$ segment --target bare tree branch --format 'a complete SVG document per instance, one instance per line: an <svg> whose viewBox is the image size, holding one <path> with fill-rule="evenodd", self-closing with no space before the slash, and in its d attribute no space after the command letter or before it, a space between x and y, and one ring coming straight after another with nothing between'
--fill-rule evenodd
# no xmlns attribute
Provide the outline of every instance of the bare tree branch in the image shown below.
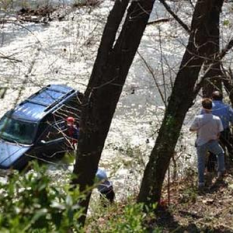
<svg viewBox="0 0 233 233"><path fill-rule="evenodd" d="M193 9L195 8L194 4L193 4L192 0L188 0Z"/></svg>
<svg viewBox="0 0 233 233"><path fill-rule="evenodd" d="M178 17L166 2L165 0L160 0L160 1L164 6L168 12L172 15L177 22L190 34L190 28Z"/></svg>
<svg viewBox="0 0 233 233"><path fill-rule="evenodd" d="M232 50L233 44L233 39L231 39L225 47L220 53L219 56L219 60L221 60L227 53L231 48Z"/></svg>
<svg viewBox="0 0 233 233"><path fill-rule="evenodd" d="M198 84L197 82L195 89L194 88L194 93L198 93L202 87L203 85L204 80L209 77L207 77L207 76L210 69L213 69L216 64L219 64L224 57L231 48L232 50L233 44L233 39L231 39L228 43L216 57L216 59L210 64L206 70L204 75L201 78L199 82Z"/></svg>
<svg viewBox="0 0 233 233"><path fill-rule="evenodd" d="M140 57L148 70L150 74L151 74L156 86L162 100L165 106L166 106L166 99L165 99L161 89L157 81L152 68L141 54L137 51L137 53Z"/></svg>

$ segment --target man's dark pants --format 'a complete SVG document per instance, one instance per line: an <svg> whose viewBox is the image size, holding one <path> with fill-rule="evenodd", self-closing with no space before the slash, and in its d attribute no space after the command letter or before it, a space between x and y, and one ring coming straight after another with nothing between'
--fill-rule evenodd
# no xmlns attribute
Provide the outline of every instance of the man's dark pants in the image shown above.
<svg viewBox="0 0 233 233"><path fill-rule="evenodd" d="M228 160L233 161L233 137L231 132L229 128L227 128L223 131L221 132L220 137L220 143L223 148L224 149L228 151L229 158ZM206 164L208 172L212 172L215 171L217 160L216 155L210 152L209 151L209 156ZM227 159L225 160L227 161Z"/></svg>

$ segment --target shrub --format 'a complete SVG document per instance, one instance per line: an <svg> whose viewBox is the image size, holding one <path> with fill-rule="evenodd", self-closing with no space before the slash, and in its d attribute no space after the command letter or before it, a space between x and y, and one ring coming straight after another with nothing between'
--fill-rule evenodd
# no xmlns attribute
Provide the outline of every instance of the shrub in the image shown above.
<svg viewBox="0 0 233 233"><path fill-rule="evenodd" d="M57 185L51 182L51 179L46 175L45 168L40 168L36 165L33 166L34 171L26 174L21 174L17 173L12 175L6 183L0 183L0 226L1 232L13 232L66 232L71 229L81 233L81 229L76 220L81 216L81 210L76 203L83 197L77 190L69 191L68 185L64 187L57 187Z"/></svg>
<svg viewBox="0 0 233 233"><path fill-rule="evenodd" d="M116 233L120 232L123 233L144 233L148 232L148 227L150 227L150 221L154 220L155 216L154 212L157 206L156 204L151 207L146 208L140 203L135 203L135 196L130 196L125 200L108 207L103 210L102 206L95 205L94 212L88 220L87 232ZM153 232L162 232L156 226Z"/></svg>

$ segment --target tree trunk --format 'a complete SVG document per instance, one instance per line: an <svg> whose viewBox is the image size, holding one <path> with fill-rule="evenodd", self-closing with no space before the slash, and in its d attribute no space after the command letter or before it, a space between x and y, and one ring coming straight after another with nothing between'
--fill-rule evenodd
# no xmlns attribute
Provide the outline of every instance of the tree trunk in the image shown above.
<svg viewBox="0 0 233 233"><path fill-rule="evenodd" d="M212 20L212 13L216 6L223 4L223 0L198 0L196 4L192 21L190 38L177 75L161 127L154 147L151 153L148 164L147 164L142 181L140 192L138 196L138 202L142 202L148 204L159 202L161 197L162 186L170 160L173 155L175 148L186 113L193 104L196 94L193 90L197 81L200 70L207 58L215 51L210 50L211 36L213 29L216 25ZM221 6L218 11L220 12Z"/></svg>
<svg viewBox="0 0 233 233"><path fill-rule="evenodd" d="M232 107L233 105L233 73L231 68L229 66L229 68L227 71L224 67L222 63L220 63L221 70L223 74L223 82L225 89L229 96L231 103ZM233 39L231 39L227 44L225 48L222 50L220 55L220 59L224 57L231 48L232 50L233 44Z"/></svg>
<svg viewBox="0 0 233 233"><path fill-rule="evenodd" d="M231 69L229 73L226 73L225 69L223 73L224 79L223 83L226 91L229 97L231 104L232 107L233 105L233 75L231 71Z"/></svg>
<svg viewBox="0 0 233 233"><path fill-rule="evenodd" d="M117 0L109 16L102 38L100 46L91 77L86 91L84 97L80 127L80 137L78 147L78 152L73 173L77 176L73 179L73 183L79 185L80 191L85 191L87 187L91 187L92 185L104 145L115 110L130 67L133 60L149 18L155 0L144 0L132 1L128 9L128 12L118 38L115 43L116 34L129 2L129 0ZM86 198L80 204L84 209L84 216L79 220L81 224L84 224L91 192L88 192Z"/></svg>
<svg viewBox="0 0 233 233"><path fill-rule="evenodd" d="M212 22L215 25L210 32L210 36L209 41L210 39L209 47L210 55L207 60L206 63L207 68L211 62L213 65L211 69L207 72L203 87L203 97L211 98L212 96L213 91L222 89L222 75L223 77L220 67L220 63L218 57L218 56L220 52L220 31L219 29L220 13L222 5L221 1L217 1L211 12L211 16Z"/></svg>

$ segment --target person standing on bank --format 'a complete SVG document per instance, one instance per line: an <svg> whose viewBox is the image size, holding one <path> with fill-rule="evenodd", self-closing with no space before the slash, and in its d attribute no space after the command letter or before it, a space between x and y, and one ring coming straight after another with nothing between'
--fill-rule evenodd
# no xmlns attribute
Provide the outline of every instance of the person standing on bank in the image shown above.
<svg viewBox="0 0 233 233"><path fill-rule="evenodd" d="M218 141L220 134L223 129L222 123L219 117L213 115L211 111L212 109L212 100L207 98L202 100L202 105L204 113L196 116L190 128L190 132L191 131L197 132L196 146L198 163L198 183L199 181L198 188L204 187L205 183L204 179L205 163L205 158L207 151L209 151L217 155L218 159L218 178L221 178L225 172L224 152Z"/></svg>
<svg viewBox="0 0 233 233"><path fill-rule="evenodd" d="M221 92L219 91L214 91L212 94L213 107L212 108L212 114L217 116L221 119L223 126L223 130L220 135L220 142L224 149L227 148L228 153L230 161L233 161L233 139L232 134L230 128L230 124L233 124L233 109L228 105L224 103L223 102L223 96ZM209 153L209 155L207 163L207 169L210 173L211 172L215 170L215 166L217 159L216 160L216 155L212 153Z"/></svg>
<svg viewBox="0 0 233 233"><path fill-rule="evenodd" d="M227 148L229 155L229 157L232 161L233 159L233 140L230 128L230 124L233 124L233 109L228 105L222 102L223 98L223 97L222 93L218 91L214 91L212 95L213 104L212 113L212 114L217 116L221 119L223 127L223 131L221 133L220 137L220 141L224 147L225 146Z"/></svg>

